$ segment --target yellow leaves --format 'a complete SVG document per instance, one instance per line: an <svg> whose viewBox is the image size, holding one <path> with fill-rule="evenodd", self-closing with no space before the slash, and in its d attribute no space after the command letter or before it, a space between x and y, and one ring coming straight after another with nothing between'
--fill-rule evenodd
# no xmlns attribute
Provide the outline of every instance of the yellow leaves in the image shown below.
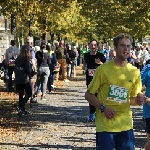
<svg viewBox="0 0 150 150"><path fill-rule="evenodd" d="M2 4L3 11L5 15L12 13L18 14L17 15L18 20L17 25L19 26L23 24L28 30L28 22L26 21L30 19L29 15L34 15L34 19L33 30L43 30L43 24L40 18L46 17L45 18L52 23L46 30L56 30L68 32L75 36L79 33L83 32L83 36L90 33L94 31L97 36L98 30L102 30L103 37L107 31L112 33L117 32L122 29L128 31L132 29L135 30L134 27L139 28L136 30L140 30L141 28L146 31L145 27L146 28L150 29L147 24L149 24L150 13L149 12L150 9L148 5L150 1L130 0L121 1L117 0L59 0L41 0L43 1L36 0L32 1L30 0L26 1L20 0L16 2L16 0L8 0L7 5L3 3ZM136 27L135 21L137 22L144 23L144 25L140 24ZM108 29L109 25L111 28ZM101 26L97 26L97 24ZM94 30L93 29L94 26Z"/></svg>

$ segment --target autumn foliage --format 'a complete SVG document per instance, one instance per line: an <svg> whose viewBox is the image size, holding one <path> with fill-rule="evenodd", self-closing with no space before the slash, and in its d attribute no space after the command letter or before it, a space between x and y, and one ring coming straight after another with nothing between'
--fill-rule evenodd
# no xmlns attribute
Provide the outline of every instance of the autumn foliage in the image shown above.
<svg viewBox="0 0 150 150"><path fill-rule="evenodd" d="M17 15L17 35L20 36L23 29L25 35L29 34L28 33L28 26L30 18L34 18L31 27L35 36L39 36L43 32L48 32L53 31L56 33L60 32L62 37L79 41L86 41L92 38L96 38L98 40L102 40L103 38L110 39L115 35L121 32L128 32L137 39L139 39L149 34L150 19L150 15L149 10L150 9L149 4L150 0L141 0L143 1L137 0L99 0L39 0L41 1L35 0L34 1L28 0L25 1L21 0L1 0L2 2L0 4L2 8L0 11L4 16L9 18L11 13Z"/></svg>

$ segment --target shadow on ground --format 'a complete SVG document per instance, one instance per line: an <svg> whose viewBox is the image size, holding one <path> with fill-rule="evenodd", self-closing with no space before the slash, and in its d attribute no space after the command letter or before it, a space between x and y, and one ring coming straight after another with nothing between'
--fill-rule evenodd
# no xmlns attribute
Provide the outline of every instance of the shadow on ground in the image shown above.
<svg viewBox="0 0 150 150"><path fill-rule="evenodd" d="M144 148L145 142L146 144L146 139L145 126L142 116L142 108L132 108L133 114L134 131L135 132L135 143L136 147L140 148ZM136 134L137 131L138 134Z"/></svg>

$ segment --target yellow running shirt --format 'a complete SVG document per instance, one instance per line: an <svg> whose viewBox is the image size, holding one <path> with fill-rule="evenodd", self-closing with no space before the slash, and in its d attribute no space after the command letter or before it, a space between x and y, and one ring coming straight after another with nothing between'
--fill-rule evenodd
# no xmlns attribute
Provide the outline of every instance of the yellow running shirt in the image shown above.
<svg viewBox="0 0 150 150"><path fill-rule="evenodd" d="M98 96L97 96L100 102L113 109L116 113L116 114L115 118L111 119L107 119L104 115L104 113L101 113L100 109L96 109L96 131L99 132L104 132L102 131L111 132L116 132L125 131L131 129L133 129L132 112L130 110L130 102L129 97L136 97L137 94L141 92L141 88L142 88L141 82L140 71L135 67L130 64L128 64L124 67L120 67L115 64L113 60L109 62L102 65L97 68L95 73L93 79L88 87L89 92L93 94L97 93L98 91Z"/></svg>

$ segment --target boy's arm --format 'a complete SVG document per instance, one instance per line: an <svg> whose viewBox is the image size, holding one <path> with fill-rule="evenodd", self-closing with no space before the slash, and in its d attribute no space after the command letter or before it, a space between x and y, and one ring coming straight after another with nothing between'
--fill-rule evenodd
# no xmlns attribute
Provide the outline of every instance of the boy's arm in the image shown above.
<svg viewBox="0 0 150 150"><path fill-rule="evenodd" d="M135 70L136 72L137 79L135 81L132 86L132 90L130 94L130 104L134 106L138 105L142 105L145 100L145 95L141 92L142 90L142 84L140 72L139 70Z"/></svg>

